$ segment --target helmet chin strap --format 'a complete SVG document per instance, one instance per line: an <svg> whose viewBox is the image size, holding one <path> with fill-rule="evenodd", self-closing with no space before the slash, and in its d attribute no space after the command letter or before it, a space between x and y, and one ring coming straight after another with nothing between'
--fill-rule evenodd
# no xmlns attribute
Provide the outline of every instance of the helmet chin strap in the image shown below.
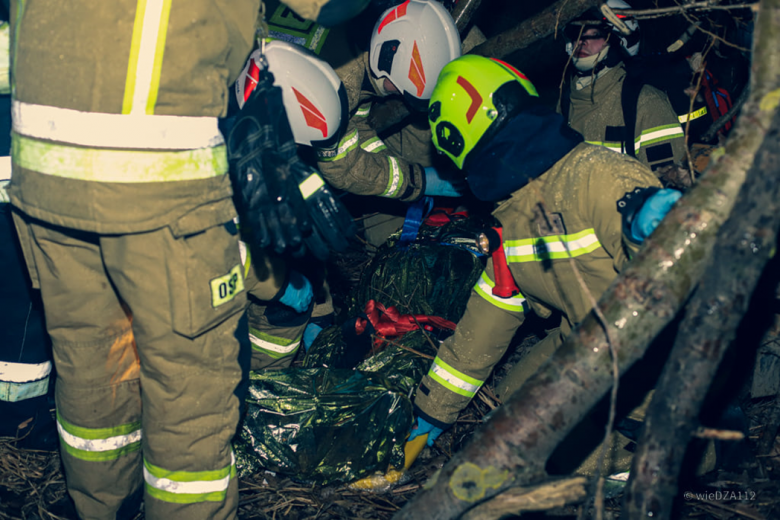
<svg viewBox="0 0 780 520"><path fill-rule="evenodd" d="M572 63L576 69L581 72L589 72L598 64L606 58L610 49L610 45L606 44L602 50L597 54L582 58L572 57Z"/></svg>

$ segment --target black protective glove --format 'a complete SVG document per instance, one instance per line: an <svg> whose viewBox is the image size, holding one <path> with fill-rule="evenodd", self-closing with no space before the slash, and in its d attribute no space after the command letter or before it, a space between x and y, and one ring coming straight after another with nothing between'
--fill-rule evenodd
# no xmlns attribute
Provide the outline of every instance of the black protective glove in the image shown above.
<svg viewBox="0 0 780 520"><path fill-rule="evenodd" d="M319 259L325 260L331 250L342 251L346 249L349 243L348 239L356 233L356 227L351 216L339 199L333 193L316 170L299 160L292 168L293 173L299 183L299 187L309 212L313 225L312 233L304 239L309 250Z"/></svg>
<svg viewBox="0 0 780 520"><path fill-rule="evenodd" d="M312 227L306 205L299 189L296 176L292 174L291 168L300 163L290 127L283 104L281 88L273 86L273 75L265 69L260 71L259 81L237 118L227 140L228 156L232 181L242 224L249 228L256 245L263 247L271 246L278 254L286 250L299 250L305 237L311 235Z"/></svg>

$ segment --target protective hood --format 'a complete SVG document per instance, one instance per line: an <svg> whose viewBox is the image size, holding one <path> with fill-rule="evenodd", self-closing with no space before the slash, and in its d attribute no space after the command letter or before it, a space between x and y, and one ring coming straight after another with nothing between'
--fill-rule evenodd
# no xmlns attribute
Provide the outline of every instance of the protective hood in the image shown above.
<svg viewBox="0 0 780 520"><path fill-rule="evenodd" d="M584 139L580 134L568 127L562 116L543 106L536 106L523 111L511 120L487 142L478 146L472 153L465 167L469 187L477 198L484 201L496 201L505 198L545 172Z"/></svg>
<svg viewBox="0 0 780 520"><path fill-rule="evenodd" d="M572 63L578 71L589 71L595 67L597 63L601 62L602 60L606 58L610 47L607 43L597 54L582 58L572 56Z"/></svg>

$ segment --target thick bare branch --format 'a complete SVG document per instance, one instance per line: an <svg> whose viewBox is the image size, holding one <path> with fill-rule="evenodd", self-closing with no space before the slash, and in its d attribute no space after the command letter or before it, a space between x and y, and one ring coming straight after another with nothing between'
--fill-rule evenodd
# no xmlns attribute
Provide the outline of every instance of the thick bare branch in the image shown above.
<svg viewBox="0 0 780 520"><path fill-rule="evenodd" d="M776 112L770 128L748 174L731 217L722 227L705 275L690 305L646 416L645 427L633 464L623 511L625 518L669 518L677 490L677 482L686 448L695 429L700 408L726 349L734 338L736 329L747 309L754 289L767 263L773 255L780 223L780 184L776 181L780 173L780 110ZM765 27L774 14L776 20L780 19L780 0L764 1L758 30L778 32L777 27ZM779 67L780 63L776 57L758 52L753 65ZM769 107L780 102L780 92L776 92L764 102ZM778 39L771 52L780 55Z"/></svg>
<svg viewBox="0 0 780 520"><path fill-rule="evenodd" d="M474 15L480 7L482 0L460 0L452 10L451 14L459 31L462 36L465 36L465 30L469 25Z"/></svg>
<svg viewBox="0 0 780 520"><path fill-rule="evenodd" d="M487 57L500 58L527 47L536 41L552 34L557 30L562 30L567 23L589 8L597 6L602 2L598 0L558 0L558 1L534 16L521 22L516 26L500 34L489 39L482 44L474 48L471 53Z"/></svg>
<svg viewBox="0 0 780 520"><path fill-rule="evenodd" d="M484 520L497 519L507 515L516 515L521 512L532 511L543 511L579 502L584 499L587 493L588 480L584 477L575 477L567 479L556 480L527 488L513 488L497 496L493 499L472 509L462 516L462 520Z"/></svg>

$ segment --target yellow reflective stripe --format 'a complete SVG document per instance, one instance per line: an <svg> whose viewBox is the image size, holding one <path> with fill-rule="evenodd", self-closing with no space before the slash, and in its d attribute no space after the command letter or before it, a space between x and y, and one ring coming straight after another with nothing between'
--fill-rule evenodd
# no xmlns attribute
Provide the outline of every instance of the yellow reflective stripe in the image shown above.
<svg viewBox="0 0 780 520"><path fill-rule="evenodd" d="M271 335L250 327L249 330L249 338L253 349L264 353L276 359L279 359L293 354L298 348L301 342L302 336L294 339L287 339Z"/></svg>
<svg viewBox="0 0 780 520"><path fill-rule="evenodd" d="M355 113L355 116L361 117L365 117L369 115L372 104L371 103L367 103L360 106Z"/></svg>
<svg viewBox="0 0 780 520"><path fill-rule="evenodd" d="M301 193L304 200L307 199L324 185L324 181L319 174L313 172L309 177L299 184L299 189Z"/></svg>
<svg viewBox="0 0 780 520"><path fill-rule="evenodd" d="M0 25L0 94L10 94L11 90L10 81L10 26L7 21L3 21Z"/></svg>
<svg viewBox="0 0 780 520"><path fill-rule="evenodd" d="M635 153L639 151L642 146L648 146L660 142L684 136L683 128L678 124L670 124L644 130L641 135L635 138ZM613 151L620 153L625 153L622 143L618 142L588 141L586 139L586 143L605 147Z"/></svg>
<svg viewBox="0 0 780 520"><path fill-rule="evenodd" d="M651 128L643 131L636 149L638 151L640 146L648 146L660 142L684 136L683 128L678 124L672 124Z"/></svg>
<svg viewBox="0 0 780 520"><path fill-rule="evenodd" d="M428 375L437 382L451 391L470 399L472 399L484 382L469 376L455 369L443 361L437 356L434 360Z"/></svg>
<svg viewBox="0 0 780 520"><path fill-rule="evenodd" d="M57 426L62 445L68 453L77 458L90 461L100 461L115 460L120 456L140 449L142 433L140 420L111 428L88 428L76 426L66 421L57 412Z"/></svg>
<svg viewBox="0 0 780 520"><path fill-rule="evenodd" d="M138 0L131 44L131 49L125 88L122 114L153 114L158 93L162 61L167 34L167 30L171 5L171 0Z"/></svg>
<svg viewBox="0 0 780 520"><path fill-rule="evenodd" d="M389 177L388 184L385 190L381 195L381 196L389 198L397 197L399 191L403 183L403 174L398 160L394 157L389 156L387 157L389 164Z"/></svg>
<svg viewBox="0 0 780 520"><path fill-rule="evenodd" d="M681 115L677 118L681 124L691 121L695 120L707 114L707 107L701 107L701 108L692 112L688 114Z"/></svg>
<svg viewBox="0 0 780 520"><path fill-rule="evenodd" d="M386 149L387 147L379 137L373 137L360 145L366 152L373 153L377 153Z"/></svg>
<svg viewBox="0 0 780 520"><path fill-rule="evenodd" d="M527 311L527 303L525 297L521 294L516 295L509 298L502 298L497 296L492 293L492 289L495 285L488 275L486 271L483 271L482 275L477 281L473 289L482 297L491 304L499 308L512 312L517 312L522 313Z"/></svg>
<svg viewBox="0 0 780 520"><path fill-rule="evenodd" d="M217 117L160 116L139 114L129 115L87 112L49 106L32 104L14 100L12 104L13 122L13 130L22 136L90 147L128 149L161 150L182 150L217 146L225 142L219 130Z"/></svg>
<svg viewBox="0 0 780 520"><path fill-rule="evenodd" d="M596 145L598 146L602 146L610 150L620 153L624 152L623 148L622 143L607 142L595 141L584 141L588 144Z"/></svg>
<svg viewBox="0 0 780 520"><path fill-rule="evenodd" d="M10 202L10 198L7 192L7 187L11 180L0 180L0 203L6 203Z"/></svg>
<svg viewBox="0 0 780 520"><path fill-rule="evenodd" d="M169 471L154 465L145 460L143 470L147 493L160 500L171 503L188 504L203 502L219 502L225 499L231 478L235 478L235 456L231 451L231 464L219 470L194 472L188 471Z"/></svg>
<svg viewBox="0 0 780 520"><path fill-rule="evenodd" d="M580 256L591 252L601 247L593 227L573 234L541 237L528 239L504 241L504 247L508 263L516 263L542 261L553 259L562 259Z"/></svg>
<svg viewBox="0 0 780 520"><path fill-rule="evenodd" d="M130 183L192 180L203 179L225 174L228 167L225 146L176 151L123 150L84 148L62 145L24 137L12 132L12 157L15 164L24 168L46 174L62 177L83 180L109 182L126 182Z"/></svg>
<svg viewBox="0 0 780 520"><path fill-rule="evenodd" d="M347 153L354 149L358 146L358 133L357 129L344 137L339 144L335 156L331 157L324 156L318 153L319 160L326 161L334 161L342 159L347 155Z"/></svg>
<svg viewBox="0 0 780 520"><path fill-rule="evenodd" d="M306 48L307 48L316 54L320 53L330 30L318 24L317 27L312 35L311 34L308 42L307 40Z"/></svg>

